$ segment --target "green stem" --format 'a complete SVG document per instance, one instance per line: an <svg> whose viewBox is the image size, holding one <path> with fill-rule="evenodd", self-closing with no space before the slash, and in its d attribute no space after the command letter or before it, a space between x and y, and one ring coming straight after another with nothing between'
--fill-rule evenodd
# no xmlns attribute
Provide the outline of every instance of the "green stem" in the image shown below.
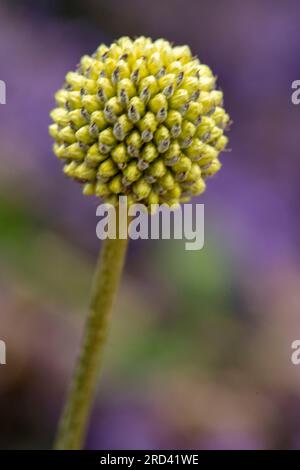
<svg viewBox="0 0 300 470"><path fill-rule="evenodd" d="M105 239L98 261L93 285L91 303L81 350L72 385L63 411L55 444L55 449L81 449L84 442L88 421L95 392L99 370L102 360L103 351L107 335L113 302L118 286L122 271L126 253L128 239Z"/></svg>

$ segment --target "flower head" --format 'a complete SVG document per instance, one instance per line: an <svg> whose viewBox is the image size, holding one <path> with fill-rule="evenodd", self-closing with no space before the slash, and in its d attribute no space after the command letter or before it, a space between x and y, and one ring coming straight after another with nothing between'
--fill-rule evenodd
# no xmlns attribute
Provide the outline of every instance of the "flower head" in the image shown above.
<svg viewBox="0 0 300 470"><path fill-rule="evenodd" d="M133 40L127 37L122 37L110 46L100 45L92 56L84 55L76 71L67 73L64 86L55 95L57 106L50 114L54 123L48 128L55 141L54 152L64 163L64 174L83 183L83 194L100 196L104 201L117 205L119 196L128 196L128 203L140 202L146 205L165 203L170 204L188 201L192 196L201 194L205 189L205 178L216 173L221 166L218 156L226 146L228 138L223 134L230 120L223 107L223 93L216 89L216 79L209 67L193 57L188 46L173 47L168 41L161 39L154 41L144 37Z"/></svg>

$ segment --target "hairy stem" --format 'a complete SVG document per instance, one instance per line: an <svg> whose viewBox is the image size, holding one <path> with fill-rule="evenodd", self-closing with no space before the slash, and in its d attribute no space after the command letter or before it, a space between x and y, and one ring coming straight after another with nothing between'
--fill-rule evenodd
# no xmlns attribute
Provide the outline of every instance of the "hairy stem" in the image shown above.
<svg viewBox="0 0 300 470"><path fill-rule="evenodd" d="M55 444L55 449L78 449L82 448L84 441L89 417L97 383L98 374L101 363L108 330L113 302L118 286L122 271L126 253L128 239L105 239L97 264L93 285L90 308L85 329L82 346L72 384L62 415Z"/></svg>

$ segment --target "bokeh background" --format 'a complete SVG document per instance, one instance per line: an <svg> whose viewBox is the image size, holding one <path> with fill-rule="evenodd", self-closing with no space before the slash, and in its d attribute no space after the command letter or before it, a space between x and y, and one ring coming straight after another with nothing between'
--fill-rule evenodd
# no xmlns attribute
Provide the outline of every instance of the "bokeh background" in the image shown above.
<svg viewBox="0 0 300 470"><path fill-rule="evenodd" d="M198 202L205 202L206 230L205 248L198 252L185 252L183 242L149 241L131 243L124 280L114 314L114 319L86 445L90 449L300 449L300 368L291 364L291 342L300 338L299 178L300 108L291 103L291 82L300 78L300 5L298 1L239 0L125 0L76 0L4 1L0 2L0 78L7 83L7 104L0 107L0 338L7 343L7 365L0 367L0 447L4 449L34 449L51 447L59 414L77 353L89 296L89 287L99 246L95 233L97 201L81 195L80 186L63 177L59 163L52 153L47 127L54 93L60 86L67 71L74 68L83 53L92 52L100 42L110 42L121 35L163 37L180 44L188 43L203 62L209 64L217 75L225 96L225 106L234 121L230 135L230 153L223 153L223 170L211 180L207 192Z"/></svg>

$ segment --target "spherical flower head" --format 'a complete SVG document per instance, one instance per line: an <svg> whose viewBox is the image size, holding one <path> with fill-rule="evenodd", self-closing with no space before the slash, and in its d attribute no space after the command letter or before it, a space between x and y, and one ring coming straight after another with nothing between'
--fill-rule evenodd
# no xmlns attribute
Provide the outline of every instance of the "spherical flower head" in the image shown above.
<svg viewBox="0 0 300 470"><path fill-rule="evenodd" d="M172 46L168 41L161 39L154 41L144 37L132 40L126 36L108 46L101 44L92 56L84 55L76 71L67 73L64 86L55 95L57 106L50 114L54 123L50 125L50 134L55 139L54 154L64 162L63 170L66 175L82 183L84 194L100 196L105 202L117 205L119 196L128 196L128 204L141 203L147 206L164 203L171 205L189 201L191 197L204 193L207 177L215 174L220 168L219 154L227 145L227 137L223 134L229 123L229 117L223 107L223 93L216 88L216 78L209 67L192 55L188 46Z"/></svg>

